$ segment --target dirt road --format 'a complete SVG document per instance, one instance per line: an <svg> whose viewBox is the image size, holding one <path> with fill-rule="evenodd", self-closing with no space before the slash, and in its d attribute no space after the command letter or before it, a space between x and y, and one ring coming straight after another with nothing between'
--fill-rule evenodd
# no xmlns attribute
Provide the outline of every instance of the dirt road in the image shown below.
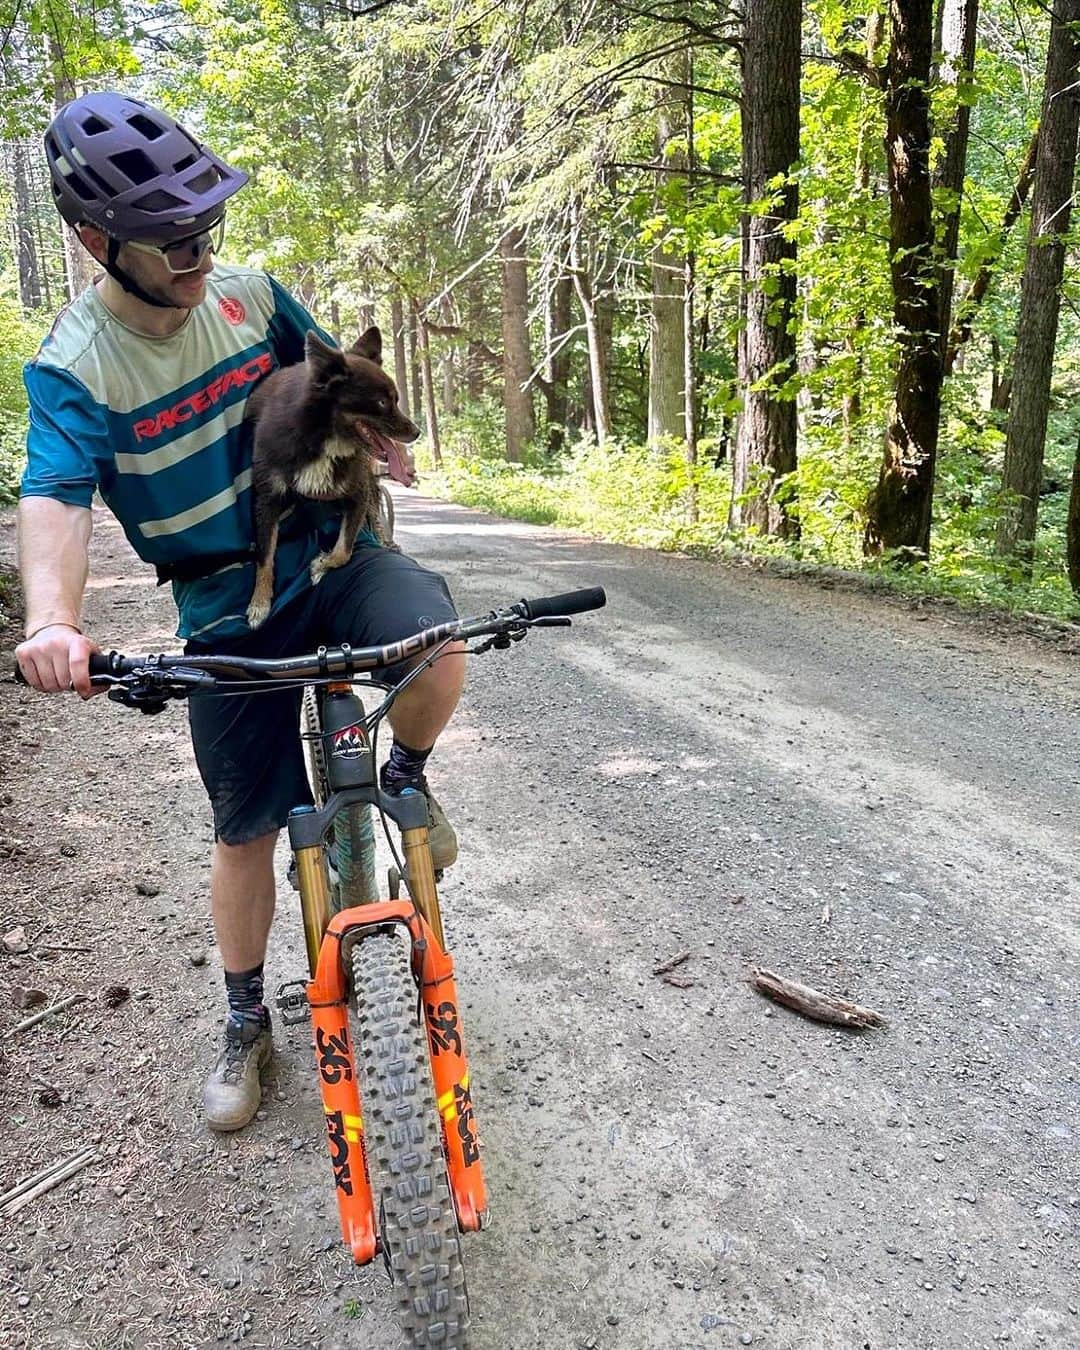
<svg viewBox="0 0 1080 1350"><path fill-rule="evenodd" d="M1076 824L1079 681L1074 655L955 616L509 523L407 494L398 500L404 547L448 575L462 612L591 583L608 587L609 609L475 662L463 707L439 749L432 775L463 840L464 856L445 884L495 1223L465 1244L478 1350L633 1350L754 1345L779 1350L929 1350L1080 1345L1080 845ZM339 1242L306 1028L279 1029L276 1067L259 1120L232 1139L207 1136L196 1103L218 1030L221 978L207 914L209 821L179 708L147 720L99 701L45 700L0 687L2 930L24 926L31 951L0 955L0 1036L19 1019L14 986L89 996L73 1010L0 1042L0 1187L93 1141L102 1160L0 1228L0 1345L39 1347L394 1347L383 1271L355 1271ZM132 652L170 645L171 605L102 516L86 614L98 640ZM755 962L875 1006L891 1020L887 1031L859 1036L807 1022L760 1000L744 981ZM303 973L293 896L283 883L268 975L271 983ZM652 975L658 962L689 948L685 990ZM114 984L133 995L112 1011L101 994ZM0 556L10 557L11 529L0 525Z"/></svg>

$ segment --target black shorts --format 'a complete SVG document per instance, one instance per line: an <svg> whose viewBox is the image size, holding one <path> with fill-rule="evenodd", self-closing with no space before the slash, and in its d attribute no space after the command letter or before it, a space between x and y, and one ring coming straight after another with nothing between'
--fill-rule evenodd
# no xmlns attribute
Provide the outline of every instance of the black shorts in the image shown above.
<svg viewBox="0 0 1080 1350"><path fill-rule="evenodd" d="M282 828L292 808L312 801L298 728L302 693L298 690L250 695L193 697L189 702L190 727L198 768L212 805L216 837L228 844L242 844ZM388 644L429 626L458 617L444 579L403 554L380 548L358 548L347 565L327 572L319 584L269 618L262 627L249 635L212 642L188 642L186 650L191 654L227 653L263 659L311 653L319 646L347 642L357 647ZM405 668L387 668L382 675L389 684L401 677Z"/></svg>

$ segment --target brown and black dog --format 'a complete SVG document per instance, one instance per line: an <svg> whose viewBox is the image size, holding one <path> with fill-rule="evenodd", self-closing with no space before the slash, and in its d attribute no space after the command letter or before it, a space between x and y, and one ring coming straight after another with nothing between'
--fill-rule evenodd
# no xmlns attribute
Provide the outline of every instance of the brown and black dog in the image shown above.
<svg viewBox="0 0 1080 1350"><path fill-rule="evenodd" d="M325 572L348 562L359 530L366 526L381 538L378 482L372 466L373 459L386 462L390 475L409 486L415 477L410 458L395 442L413 442L420 431L399 409L397 387L381 367L381 331L373 326L347 352L327 344L312 330L306 334L304 361L275 371L257 386L249 399L245 415L255 420L252 485L254 504L256 578L247 616L250 628L258 628L266 618L272 602L274 557L280 519L297 497L343 503L343 519L333 550L316 556L311 565L311 584L318 584Z"/></svg>

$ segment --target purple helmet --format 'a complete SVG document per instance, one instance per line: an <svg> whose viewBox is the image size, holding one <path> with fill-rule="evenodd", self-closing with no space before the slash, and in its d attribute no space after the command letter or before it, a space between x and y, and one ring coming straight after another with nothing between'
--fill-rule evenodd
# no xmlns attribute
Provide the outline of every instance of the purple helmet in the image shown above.
<svg viewBox="0 0 1080 1350"><path fill-rule="evenodd" d="M248 181L248 174L225 164L165 113L115 91L87 94L61 107L44 136L56 207L70 226L86 221L119 241L131 239L164 244L199 233L222 215L225 201Z"/></svg>

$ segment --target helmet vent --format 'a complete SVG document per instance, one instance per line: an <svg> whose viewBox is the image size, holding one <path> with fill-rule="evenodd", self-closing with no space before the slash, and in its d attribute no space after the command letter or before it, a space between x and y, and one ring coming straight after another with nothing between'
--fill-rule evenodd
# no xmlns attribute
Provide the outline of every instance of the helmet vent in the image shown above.
<svg viewBox="0 0 1080 1350"><path fill-rule="evenodd" d="M113 187L89 164L85 164L81 166L86 176L92 180L106 197L111 197L114 191Z"/></svg>
<svg viewBox="0 0 1080 1350"><path fill-rule="evenodd" d="M143 114L139 113L128 118L128 124L146 139L152 141L165 134L165 129Z"/></svg>
<svg viewBox="0 0 1080 1350"><path fill-rule="evenodd" d="M159 189L151 192L141 197L132 203L136 209L148 212L158 212L170 210L185 204L182 200L167 191Z"/></svg>
<svg viewBox="0 0 1080 1350"><path fill-rule="evenodd" d="M82 121L82 129L85 134L89 136L96 135L111 129L110 125L96 115L92 114Z"/></svg>
<svg viewBox="0 0 1080 1350"><path fill-rule="evenodd" d="M197 162L198 156L194 153L185 156L174 164L173 168L175 173L181 173Z"/></svg>
<svg viewBox="0 0 1080 1350"><path fill-rule="evenodd" d="M194 178L185 183L185 187L193 193L200 194L209 190L220 181L220 176L216 169L211 166Z"/></svg>
<svg viewBox="0 0 1080 1350"><path fill-rule="evenodd" d="M159 177L158 171L146 153L138 149L134 149L121 152L110 156L111 163L124 174L134 184L138 185Z"/></svg>
<svg viewBox="0 0 1080 1350"><path fill-rule="evenodd" d="M73 190L85 201L92 201L97 199L97 193L79 176L73 172L66 175L66 183Z"/></svg>

